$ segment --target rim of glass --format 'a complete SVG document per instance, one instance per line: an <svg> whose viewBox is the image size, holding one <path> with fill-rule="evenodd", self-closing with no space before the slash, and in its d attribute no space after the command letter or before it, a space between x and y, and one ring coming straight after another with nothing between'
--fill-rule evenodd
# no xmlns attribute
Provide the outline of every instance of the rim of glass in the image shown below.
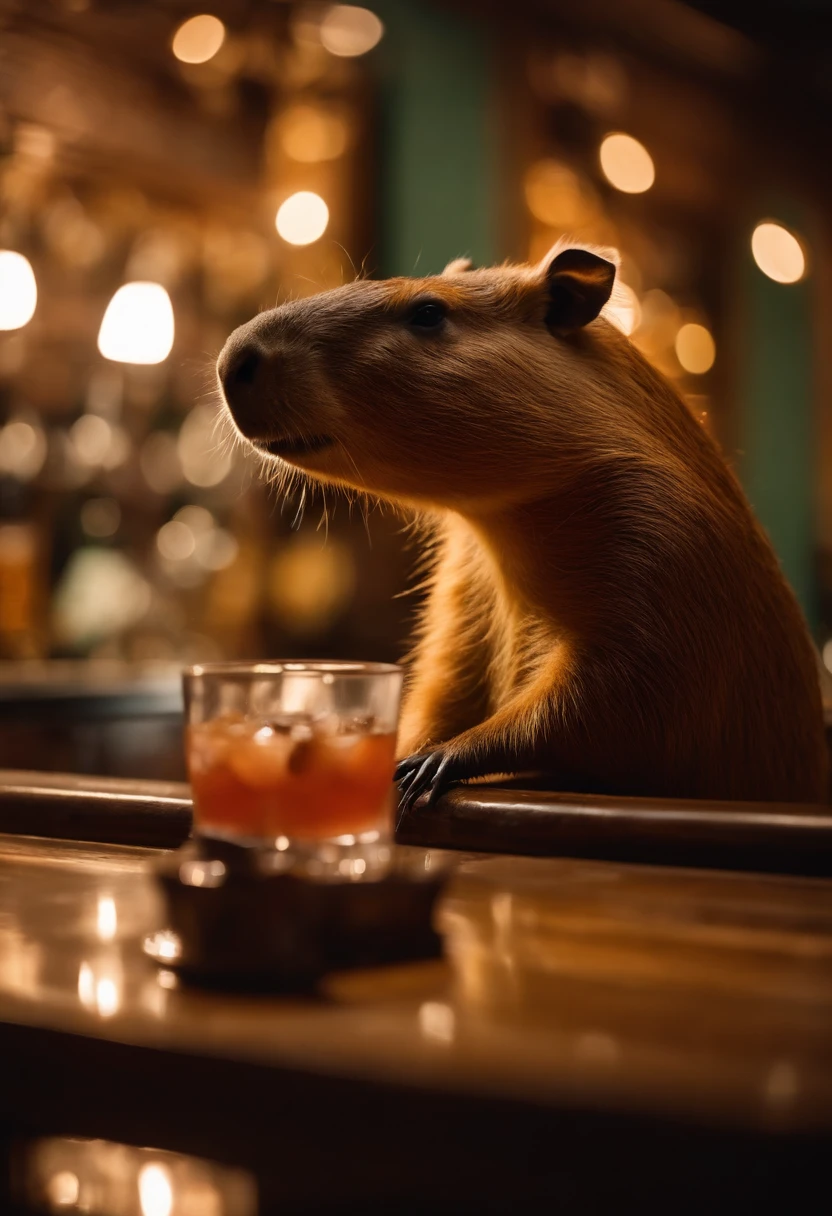
<svg viewBox="0 0 832 1216"><path fill-rule="evenodd" d="M192 679L206 676L228 677L242 679L253 679L271 676L294 675L320 677L326 675L341 678L377 676L403 674L403 668L398 664L345 660L271 660L251 663L233 661L196 664L183 669L182 677Z"/></svg>

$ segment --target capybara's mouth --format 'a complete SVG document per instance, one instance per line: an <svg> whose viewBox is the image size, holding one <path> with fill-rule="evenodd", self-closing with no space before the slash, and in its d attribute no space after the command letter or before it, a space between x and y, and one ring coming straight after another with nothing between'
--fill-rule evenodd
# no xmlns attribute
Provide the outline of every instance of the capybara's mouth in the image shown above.
<svg viewBox="0 0 832 1216"><path fill-rule="evenodd" d="M267 441L263 440L254 441L256 447L273 455L282 457L303 456L320 451L333 444L333 439L328 436L322 436L300 437L296 436L276 439Z"/></svg>

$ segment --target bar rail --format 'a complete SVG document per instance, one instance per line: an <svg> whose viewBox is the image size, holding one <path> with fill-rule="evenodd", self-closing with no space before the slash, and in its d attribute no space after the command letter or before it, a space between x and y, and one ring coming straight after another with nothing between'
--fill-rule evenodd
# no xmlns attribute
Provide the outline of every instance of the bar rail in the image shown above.
<svg viewBox="0 0 832 1216"><path fill-rule="evenodd" d="M832 877L832 808L819 805L725 802L629 798L563 793L511 784L458 786L429 808L422 800L402 816L395 837L400 844L471 852L578 858L711 869ZM0 770L0 832L60 839L172 849L184 843L193 828L190 789L185 783L80 776L69 774Z"/></svg>
<svg viewBox="0 0 832 1216"><path fill-rule="evenodd" d="M506 786L471 785L452 790L429 808L422 800L403 815L396 832L398 843L446 849L538 856L554 856L709 869L748 871L825 877L832 876L832 809L824 805L673 800L574 794Z"/></svg>
<svg viewBox="0 0 832 1216"><path fill-rule="evenodd" d="M151 781L32 771L0 770L0 832L68 840L129 845L167 849L179 847L190 835L192 824L192 806L189 786L183 783Z"/></svg>

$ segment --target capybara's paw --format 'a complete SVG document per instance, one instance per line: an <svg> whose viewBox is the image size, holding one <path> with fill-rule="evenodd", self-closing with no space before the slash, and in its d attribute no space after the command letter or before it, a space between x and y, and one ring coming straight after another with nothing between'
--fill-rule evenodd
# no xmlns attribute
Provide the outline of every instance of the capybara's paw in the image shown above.
<svg viewBox="0 0 832 1216"><path fill-rule="evenodd" d="M422 752L407 757L399 762L395 771L395 780L399 788L399 821L423 794L427 794L427 806L432 805L461 774L458 763L444 748L440 747L428 752Z"/></svg>

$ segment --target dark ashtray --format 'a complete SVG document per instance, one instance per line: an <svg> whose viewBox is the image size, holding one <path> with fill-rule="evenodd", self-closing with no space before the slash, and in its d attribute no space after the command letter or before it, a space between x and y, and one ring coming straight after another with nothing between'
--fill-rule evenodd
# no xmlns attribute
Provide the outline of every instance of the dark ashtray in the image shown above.
<svg viewBox="0 0 832 1216"><path fill-rule="evenodd" d="M157 862L156 875L165 897L167 929L146 940L145 951L162 965L196 984L277 991L309 991L327 971L439 956L442 944L433 927L433 907L448 875L448 862L435 851L393 846L391 863L379 878L322 878L310 875L298 858L266 849L256 842L234 842L202 835Z"/></svg>

